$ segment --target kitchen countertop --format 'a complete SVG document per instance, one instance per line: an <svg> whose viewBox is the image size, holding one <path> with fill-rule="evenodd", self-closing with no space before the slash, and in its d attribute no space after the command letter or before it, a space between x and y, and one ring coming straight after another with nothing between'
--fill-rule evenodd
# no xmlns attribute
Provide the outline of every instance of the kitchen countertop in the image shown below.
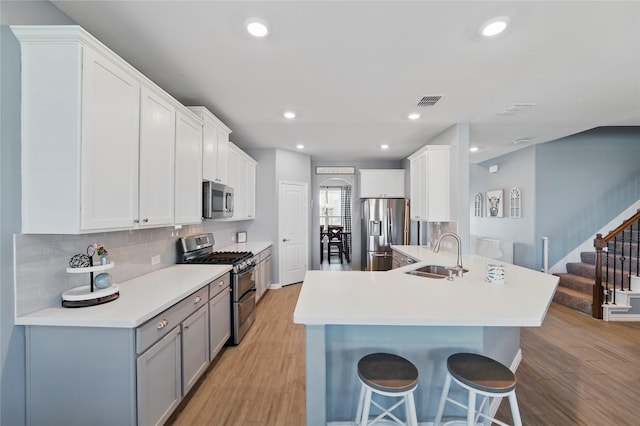
<svg viewBox="0 0 640 426"><path fill-rule="evenodd" d="M453 281L409 275L403 272L431 264L454 266L457 255L443 252L435 253L430 249L419 246L392 246L393 249L422 261L411 265L388 271L377 272L357 271L307 271L294 314L294 322L309 325L402 325L429 326L541 326L554 294L559 277L475 255L463 257L464 267L470 270L461 278L456 276ZM486 263L505 265L505 284L490 284L484 281L484 272Z"/></svg>
<svg viewBox="0 0 640 426"><path fill-rule="evenodd" d="M93 327L135 328L206 285L216 278L232 269L231 265L173 265L118 284L120 296L117 300L93 307L75 308L52 307L16 318L16 325L66 326Z"/></svg>

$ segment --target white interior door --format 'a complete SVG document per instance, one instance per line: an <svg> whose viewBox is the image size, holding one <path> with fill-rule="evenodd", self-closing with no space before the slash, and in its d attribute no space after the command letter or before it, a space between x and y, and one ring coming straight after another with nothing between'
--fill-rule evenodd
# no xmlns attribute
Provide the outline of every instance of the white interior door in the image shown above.
<svg viewBox="0 0 640 426"><path fill-rule="evenodd" d="M308 255L308 222L309 218L308 199L308 184L302 183L280 182L279 191L279 242L280 264L280 285L285 285L303 281L307 269Z"/></svg>

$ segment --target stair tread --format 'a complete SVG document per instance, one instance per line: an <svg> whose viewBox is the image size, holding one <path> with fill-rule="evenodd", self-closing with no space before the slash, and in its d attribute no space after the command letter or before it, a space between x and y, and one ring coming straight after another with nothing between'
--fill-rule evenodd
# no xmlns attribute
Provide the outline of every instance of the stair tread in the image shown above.
<svg viewBox="0 0 640 426"><path fill-rule="evenodd" d="M575 297L576 298L585 300L592 301L592 295L588 295L584 293L571 289L564 287L557 287L556 292L563 293L569 296Z"/></svg>
<svg viewBox="0 0 640 426"><path fill-rule="evenodd" d="M586 284L591 284L592 286L595 282L594 278L591 278L580 275L578 275L570 273L557 273L553 275L555 275L559 276L562 280L563 277L572 279L573 280L582 282Z"/></svg>

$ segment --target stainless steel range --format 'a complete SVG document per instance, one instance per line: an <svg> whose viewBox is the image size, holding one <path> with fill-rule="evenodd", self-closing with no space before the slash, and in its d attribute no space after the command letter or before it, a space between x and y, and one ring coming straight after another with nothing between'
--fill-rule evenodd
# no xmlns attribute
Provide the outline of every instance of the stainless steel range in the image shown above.
<svg viewBox="0 0 640 426"><path fill-rule="evenodd" d="M212 232L180 238L179 243L180 258L178 262L192 264L223 264L234 265L231 273L232 293L231 297L232 309L231 341L236 345L240 342L250 327L255 321L256 310L254 269L256 261L252 252L248 251L227 251L213 252L213 246L215 242Z"/></svg>

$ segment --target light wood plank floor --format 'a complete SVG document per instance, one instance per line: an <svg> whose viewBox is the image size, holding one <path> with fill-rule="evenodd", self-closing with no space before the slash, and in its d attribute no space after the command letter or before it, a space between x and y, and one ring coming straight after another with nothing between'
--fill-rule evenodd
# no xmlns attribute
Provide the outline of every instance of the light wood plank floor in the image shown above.
<svg viewBox="0 0 640 426"><path fill-rule="evenodd" d="M542 327L522 329L521 340L523 360L517 372L519 405L524 425L530 426L611 425L622 426L639 424L640 406L640 323L606 323L553 303ZM239 346L227 348L200 383L189 399L184 402L168 423L181 426L220 425L282 425L301 426L305 424L304 353L304 326L293 324L292 317L301 285L297 284L269 291L258 305L257 321ZM499 419L511 421L506 400L499 410Z"/></svg>

